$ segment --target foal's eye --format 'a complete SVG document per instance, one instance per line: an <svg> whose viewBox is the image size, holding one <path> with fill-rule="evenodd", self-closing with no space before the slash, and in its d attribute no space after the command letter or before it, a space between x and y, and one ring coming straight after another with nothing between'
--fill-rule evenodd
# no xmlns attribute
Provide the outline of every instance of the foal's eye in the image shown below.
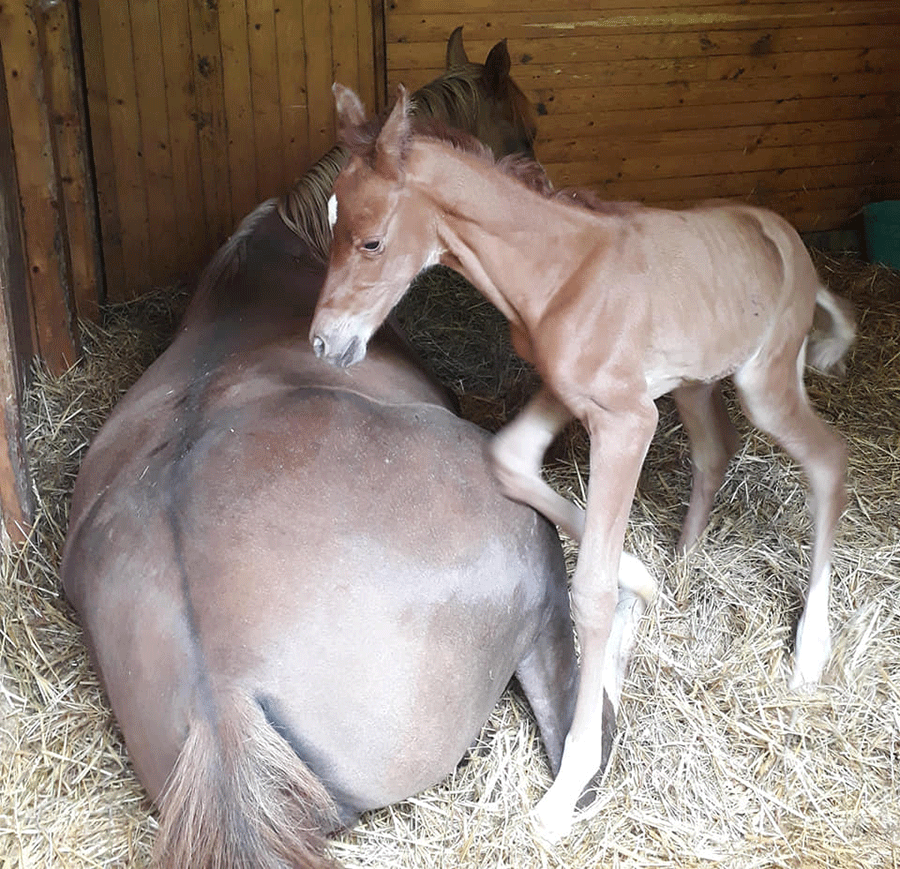
<svg viewBox="0 0 900 869"><path fill-rule="evenodd" d="M364 242L361 245L362 250L371 253L381 252L383 245L383 239L372 239Z"/></svg>

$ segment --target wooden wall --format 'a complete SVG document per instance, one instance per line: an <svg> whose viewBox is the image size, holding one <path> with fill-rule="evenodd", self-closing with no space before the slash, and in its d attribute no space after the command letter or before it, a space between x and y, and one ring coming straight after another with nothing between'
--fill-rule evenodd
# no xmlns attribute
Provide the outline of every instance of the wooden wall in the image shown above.
<svg viewBox="0 0 900 869"><path fill-rule="evenodd" d="M100 277L93 194L73 0L46 3L6 0L0 4L0 510L5 534L20 541L27 532L32 517L33 503L19 402L35 356L50 370L58 373L75 362L79 352L77 312L96 315L97 288Z"/></svg>
<svg viewBox="0 0 900 869"><path fill-rule="evenodd" d="M110 298L123 298L194 275L247 213L262 201L283 191L334 143L332 82L336 79L358 90L370 105L381 88L376 85L382 39L370 0L81 0L80 13L106 282Z"/></svg>
<svg viewBox="0 0 900 869"><path fill-rule="evenodd" d="M507 37L513 61L513 75L540 110L537 153L557 185L588 185L611 197L677 206L709 197L739 197L773 208L791 219L802 232L842 227L866 202L900 197L900 4L895 0L854 0L723 3L709 0L466 0L457 12L444 0L389 0L386 15L386 52L389 93L399 81L426 79L440 68L442 41L455 26L464 25L469 56L481 57L498 38Z"/></svg>

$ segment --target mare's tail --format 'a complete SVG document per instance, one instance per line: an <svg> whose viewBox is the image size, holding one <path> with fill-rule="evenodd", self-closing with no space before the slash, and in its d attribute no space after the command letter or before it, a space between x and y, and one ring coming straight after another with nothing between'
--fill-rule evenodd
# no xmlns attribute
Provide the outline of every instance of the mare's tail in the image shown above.
<svg viewBox="0 0 900 869"><path fill-rule="evenodd" d="M236 692L222 697L215 723L200 717L194 719L167 786L159 799L161 820L152 866L159 869L337 869L337 864L328 857L323 831L337 827L336 808L323 786L270 724L259 705L248 694Z"/></svg>
<svg viewBox="0 0 900 869"><path fill-rule="evenodd" d="M813 327L809 337L806 359L809 366L820 371L826 372L833 369L840 374L844 373L843 357L856 337L855 316L849 303L820 286L816 296L816 308Z"/></svg>

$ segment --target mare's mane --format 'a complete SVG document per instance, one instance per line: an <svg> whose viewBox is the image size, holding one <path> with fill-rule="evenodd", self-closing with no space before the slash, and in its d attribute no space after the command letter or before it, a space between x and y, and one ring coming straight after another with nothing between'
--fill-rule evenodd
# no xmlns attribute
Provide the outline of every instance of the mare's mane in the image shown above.
<svg viewBox="0 0 900 869"><path fill-rule="evenodd" d="M408 136L400 144L400 160L405 159L410 143L415 139L425 139L450 145L454 149L473 156L544 196L553 197L554 188L543 167L536 159L520 154L505 155L497 159L490 148L473 135L457 128L436 117L412 116ZM386 114L377 120L370 120L356 127L343 131L342 141L351 153L374 166L377 139L387 118Z"/></svg>
<svg viewBox="0 0 900 869"><path fill-rule="evenodd" d="M243 219L233 234L217 252L199 278L196 294L213 291L222 281L229 280L238 271L248 241L262 219L275 208L285 225L307 244L312 255L323 264L327 262L332 235L326 207L334 181L348 159L348 151L371 149L387 115L358 127L351 139L333 147L293 184L290 190L278 199L265 202ZM432 136L452 143L460 149L482 154L493 162L492 152L476 138L458 129L463 126L473 127L477 121L480 99L478 84L482 71L481 64L469 63L451 68L441 77L418 89L410 99L416 134ZM549 182L539 164L526 158L506 157L501 162L515 177L530 178L529 187L542 190ZM530 105L524 94L510 80L506 94L517 122L525 123L530 116Z"/></svg>

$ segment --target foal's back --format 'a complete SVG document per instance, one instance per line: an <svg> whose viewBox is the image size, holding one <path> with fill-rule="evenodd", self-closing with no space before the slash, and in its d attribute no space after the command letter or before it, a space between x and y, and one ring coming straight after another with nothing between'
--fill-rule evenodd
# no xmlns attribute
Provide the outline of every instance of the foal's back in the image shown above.
<svg viewBox="0 0 900 869"><path fill-rule="evenodd" d="M631 331L633 346L655 398L683 382L719 380L734 373L764 342L776 326L795 335L804 336L812 324L820 282L803 242L789 223L775 213L738 202L711 201L687 210L656 209L633 203L609 203L580 193L578 200L590 212L583 218L600 231L587 236L594 242L599 235L605 244L587 246L580 255L594 258L578 275L584 279L568 286L554 300L554 314L564 306L570 316L556 318L561 346L572 342L571 323L581 323L583 329L597 328L596 300L599 293L604 296L604 320ZM551 331L553 321L548 318L541 325ZM592 343L586 335L582 346L589 348Z"/></svg>

